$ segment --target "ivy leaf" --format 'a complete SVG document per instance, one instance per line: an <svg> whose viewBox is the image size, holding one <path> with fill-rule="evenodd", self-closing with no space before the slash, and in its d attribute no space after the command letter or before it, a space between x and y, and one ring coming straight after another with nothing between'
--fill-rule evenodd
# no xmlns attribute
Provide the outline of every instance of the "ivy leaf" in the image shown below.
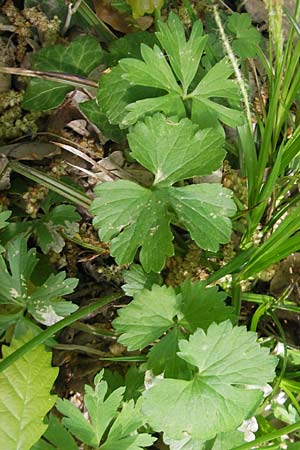
<svg viewBox="0 0 300 450"><path fill-rule="evenodd" d="M202 36L203 30L202 24L200 20L195 22L189 40L186 41L184 29L180 20L176 14L170 12L167 23L159 22L159 31L156 35L162 47L166 50L172 67L178 79L182 84L184 93L187 94L188 89L196 74L202 55L207 40L207 36Z"/></svg>
<svg viewBox="0 0 300 450"><path fill-rule="evenodd" d="M124 143L126 136L123 130L120 129L119 126L111 124L108 119L105 113L103 112L98 104L96 99L80 103L79 106L80 111L84 114L88 121L98 128L99 131L103 134L105 138L110 139L118 143Z"/></svg>
<svg viewBox="0 0 300 450"><path fill-rule="evenodd" d="M174 289L169 287L153 285L152 290L150 291L145 290L138 293L130 304L125 308L118 311L118 317L113 321L113 325L118 333L122 333L118 340L122 344L127 346L129 350L142 349L158 338L173 325L173 319L177 311L177 304Z"/></svg>
<svg viewBox="0 0 300 450"><path fill-rule="evenodd" d="M29 351L6 369L0 375L0 448L7 450L14 450L18 449L29 450L46 430L47 425L43 424L44 417L54 404L57 396L50 395L50 391L58 374L58 368L51 367L51 352L46 352L43 346L39 346L33 350ZM18 341L13 339L10 347L2 346L2 350L4 359L28 341L33 336L27 335Z"/></svg>
<svg viewBox="0 0 300 450"><path fill-rule="evenodd" d="M194 124L188 119L183 119L178 122L174 122L160 114L157 114L152 117L145 118L145 122L138 122L133 130L128 134L128 140L131 151L131 156L155 175L154 185L163 186L169 186L179 181L196 176L206 175L219 168L225 155L223 147L224 143L224 133L214 129L199 130L198 126Z"/></svg>
<svg viewBox="0 0 300 450"><path fill-rule="evenodd" d="M63 72L83 76L88 76L92 70L101 64L104 54L96 38L89 36L82 36L71 42L68 46L58 45L44 48L35 53L33 59L33 70ZM57 107L62 103L67 93L73 90L72 86L57 82L39 79L32 79L25 92L22 105L25 109L36 110L36 111L47 110Z"/></svg>
<svg viewBox="0 0 300 450"><path fill-rule="evenodd" d="M132 10L132 14L135 19L142 16L147 13L147 14L151 14L153 13L155 9L160 9L163 5L163 0L146 0L148 1L142 0L126 0L129 5L131 6Z"/></svg>
<svg viewBox="0 0 300 450"><path fill-rule="evenodd" d="M85 419L83 414L70 402L66 400L58 399L56 405L58 410L66 416L63 420L63 425L80 440L91 447L109 450L113 450L117 448L121 450L141 450L141 445L146 446L150 445L156 440L147 434L137 434L137 429L144 424L144 419L140 412L139 401L134 407L134 401L125 404L119 414L118 411L126 387L120 387L107 396L107 382L102 380L104 371L103 370L94 378L95 390L89 386L85 385L85 393L84 402L90 418L89 422ZM104 444L99 445L107 429L113 420L114 420Z"/></svg>
<svg viewBox="0 0 300 450"><path fill-rule="evenodd" d="M261 38L261 34L252 26L251 22L251 16L246 13L238 14L240 13L234 13L227 19L227 27L230 32L234 35L232 46L237 55L243 58L254 58L257 53L257 46L259 45Z"/></svg>
<svg viewBox="0 0 300 450"><path fill-rule="evenodd" d="M275 374L276 358L267 354L268 350L259 346L256 342L256 333L247 332L244 327L233 327L228 320L220 324L213 323L208 329L207 334L199 328L188 340L180 340L178 356L187 362L197 367L198 371L192 380L164 379L143 394L144 400L142 409L151 427L157 431L164 431L168 437L180 440L188 435L197 440L208 440L213 438L219 433L230 431L236 429L244 419L253 414L262 398L262 391L246 389L246 385L251 384L262 387L269 381L273 379Z"/></svg>
<svg viewBox="0 0 300 450"><path fill-rule="evenodd" d="M198 281L192 284L188 279L180 286L181 299L179 304L180 310L183 316L180 320L180 325L193 333L199 328L203 329L206 332L212 322L220 323L229 319L235 324L236 316L234 312L234 308L225 305L224 301L227 296L225 292L219 291L215 285L209 288L206 287L206 283Z"/></svg>
<svg viewBox="0 0 300 450"><path fill-rule="evenodd" d="M0 281L1 285L0 300L0 304L13 305L17 306L21 310L28 310L39 322L49 325L61 319L60 314L67 315L76 310L79 306L61 300L62 297L73 292L79 281L74 278L65 279L66 275L64 271L55 275L51 274L45 282L40 286L33 286L31 280L32 273L38 262L35 253L35 249L27 250L27 243L24 236L20 235L15 239L8 243L7 252L7 258L8 262L7 267L3 256L0 256Z"/></svg>
<svg viewBox="0 0 300 450"><path fill-rule="evenodd" d="M161 277L157 273L149 272L151 273L146 273L141 266L137 264L132 264L129 270L123 271L123 275L125 284L121 287L128 296L133 296L144 289L150 290L153 284L161 284Z"/></svg>

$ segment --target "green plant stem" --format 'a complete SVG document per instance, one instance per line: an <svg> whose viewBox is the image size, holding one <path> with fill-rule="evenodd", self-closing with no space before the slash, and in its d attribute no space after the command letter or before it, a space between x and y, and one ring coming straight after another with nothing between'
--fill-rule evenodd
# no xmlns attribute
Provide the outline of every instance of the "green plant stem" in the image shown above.
<svg viewBox="0 0 300 450"><path fill-rule="evenodd" d="M95 13L84 0L80 4L77 10L77 14L79 14L86 23L89 26L94 29L103 42L109 43L112 41L117 39L117 37Z"/></svg>
<svg viewBox="0 0 300 450"><path fill-rule="evenodd" d="M82 192L58 179L52 177L44 173L26 165L20 163L16 161L11 161L9 165L16 172L44 186L61 195L67 199L77 204L88 209L92 201L92 199Z"/></svg>
<svg viewBox="0 0 300 450"><path fill-rule="evenodd" d="M258 438L253 441L234 448L233 450L249 450L256 447L261 444L277 439L286 434L288 434L296 431L300 429L300 422L295 422L297 423L282 428L278 430L271 433L266 434Z"/></svg>
<svg viewBox="0 0 300 450"><path fill-rule="evenodd" d="M191 4L190 4L189 0L183 0L184 7L186 8L187 12L192 23L192 24L198 20L196 15Z"/></svg>
<svg viewBox="0 0 300 450"><path fill-rule="evenodd" d="M82 308L71 314L67 317L49 327L43 331L21 347L11 354L6 358L0 362L0 372L4 371L8 367L24 355L38 346L42 344L48 339L67 326L71 325L74 322L104 306L119 298L122 294L121 290L115 293L104 297L89 305Z"/></svg>
<svg viewBox="0 0 300 450"><path fill-rule="evenodd" d="M241 288L240 283L238 279L237 275L233 275L232 280L232 305L235 309L235 311L237 318L239 318L241 306Z"/></svg>
<svg viewBox="0 0 300 450"><path fill-rule="evenodd" d="M20 68L0 67L0 73L18 75L27 77L40 78L52 81L62 82L65 84L74 86L79 87L88 88L86 87L97 89L98 87L98 83L94 81L87 78L81 76L64 73L48 71L42 71L32 70Z"/></svg>

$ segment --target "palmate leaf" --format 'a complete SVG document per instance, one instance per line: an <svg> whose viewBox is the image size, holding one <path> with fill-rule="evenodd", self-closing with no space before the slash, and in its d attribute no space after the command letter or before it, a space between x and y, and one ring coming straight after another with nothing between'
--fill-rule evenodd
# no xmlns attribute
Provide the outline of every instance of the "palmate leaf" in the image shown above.
<svg viewBox="0 0 300 450"><path fill-rule="evenodd" d="M146 273L140 265L136 264L132 264L129 270L123 271L123 276L125 284L121 286L125 293L129 296L133 296L144 289L150 290L153 284L161 284L162 281L160 276L156 273Z"/></svg>
<svg viewBox="0 0 300 450"><path fill-rule="evenodd" d="M120 387L107 396L107 382L102 380L103 374L103 370L94 378L95 390L89 386L85 385L85 395L84 400L86 408L89 414L90 421L87 421L82 413L70 402L66 400L58 399L56 404L57 408L63 415L68 416L63 419L63 425L81 441L90 446L97 449L114 450L117 448L121 450L138 450L145 446L150 445L156 440L146 433L138 434L137 429L144 424L144 420L141 414L139 403L134 406L134 400L124 404L120 414L118 410L122 401L125 387ZM112 421L114 421L111 427L104 443L100 445L104 435Z"/></svg>
<svg viewBox="0 0 300 450"><path fill-rule="evenodd" d="M215 116L215 121L218 119L228 125L233 127L242 124L244 120L242 112L238 110L224 106L216 102L214 98L223 98L237 101L240 96L237 84L234 80L229 79L233 72L233 68L229 60L224 58L209 70L196 87L187 97L192 99L192 119L198 123L206 122L205 115L208 113Z"/></svg>
<svg viewBox="0 0 300 450"><path fill-rule="evenodd" d="M110 430L107 438L104 444L99 448L102 450L141 450L145 447L149 446L157 439L145 433L136 434L136 430L144 424L140 410L140 402L138 401L135 406L133 399L127 403L125 403L120 413L113 424Z"/></svg>
<svg viewBox="0 0 300 450"><path fill-rule="evenodd" d="M177 312L177 305L176 296L173 288L164 286L160 286L154 285L151 291L144 290L137 294L132 302L125 308L118 311L118 318L113 321L113 325L118 333L123 333L118 341L127 346L129 350L142 349L158 338L173 325L173 319Z"/></svg>
<svg viewBox="0 0 300 450"><path fill-rule="evenodd" d="M274 371L276 364L276 358L267 354L268 350L259 346L256 342L256 335L242 327L234 327L227 321L220 324L213 324L208 328L207 334L199 328L188 340L180 340L178 356L190 364L194 365L198 370L192 380L164 379L143 394L144 399L142 410L146 416L151 427L157 431L164 431L169 438L180 440L190 435L194 440L208 440L213 438L218 434L236 429L244 419L250 417L254 412L262 399L262 392L258 390L247 389L246 385L251 384L262 387L274 378Z"/></svg>
<svg viewBox="0 0 300 450"><path fill-rule="evenodd" d="M227 20L227 27L230 32L234 35L232 46L237 55L243 58L254 58L257 53L257 46L260 42L261 38L261 33L251 24L252 20L250 15L246 13L241 14L237 13L233 13Z"/></svg>
<svg viewBox="0 0 300 450"><path fill-rule="evenodd" d="M89 210L95 214L94 226L99 229L100 238L105 241L111 240L111 253L119 264L131 263L139 247L141 263L146 272L159 272L164 266L165 257L173 254L172 234L170 228L170 223L174 218L187 228L198 245L215 252L220 244L228 241L231 233L231 222L229 218L236 210L229 191L216 184L192 185L174 189L171 185L180 180L194 176L208 174L220 166L224 153L222 146L224 137L222 132L209 129L201 130L188 119L175 122L158 113L152 117L146 118L145 123L138 123L128 136L128 141L134 158L152 172L155 178L152 188L148 189L126 180L121 180L96 186L95 191L96 197Z"/></svg>
<svg viewBox="0 0 300 450"><path fill-rule="evenodd" d="M206 331L213 321L217 323L229 319L235 322L235 318L232 308L224 305L224 293L218 292L216 287L206 288L204 283L198 282L192 284L187 281L178 288L180 293L176 296L174 289L170 287L153 285L151 291L145 289L136 294L133 301L125 308L118 311L118 317L113 321L113 325L118 333L120 333L119 342L127 346L129 350L142 349L167 333L161 340L152 347L148 355L147 367L156 375L164 372L165 377L190 379L193 368L177 356L179 340L184 338L182 329L192 332L199 327Z"/></svg>
<svg viewBox="0 0 300 450"><path fill-rule="evenodd" d="M188 89L196 74L202 55L207 40L207 36L202 36L203 30L201 21L196 21L193 27L189 40L187 42L186 39L184 29L180 20L176 14L170 12L167 23L159 22L159 31L156 35L162 47L166 50L172 67L178 79L182 83L184 94L186 95Z"/></svg>
<svg viewBox="0 0 300 450"><path fill-rule="evenodd" d="M156 34L162 48L167 53L167 57L156 44L153 48L141 43L141 55L142 59L126 58L120 60L118 66L114 67L111 72L101 77L97 96L98 102L110 122L124 127L128 127L145 116L158 112L162 112L171 117L183 118L191 108L192 120L203 128L207 127L205 117L208 112L214 116L210 126L220 125L219 120L231 126L241 125L244 120L242 112L232 107L225 106L217 102L217 98L239 101L240 95L237 83L229 78L234 72L227 59L213 66L193 90L191 86L198 71L199 65L206 42L206 37L202 35L202 24L198 21L194 23L190 37L187 41L183 26L175 14L171 13L167 22L159 24L159 30ZM157 89L156 94L152 89ZM150 89L149 93L144 89Z"/></svg>
<svg viewBox="0 0 300 450"><path fill-rule="evenodd" d="M37 70L46 71L63 72L87 77L92 70L101 64L104 54L96 38L89 36L82 36L71 42L68 46L58 45L44 48L35 53L33 59L33 69ZM57 107L63 102L65 95L73 89L72 86L57 82L39 79L33 79L30 83L25 92L22 105L25 109L36 110L48 110Z"/></svg>
<svg viewBox="0 0 300 450"><path fill-rule="evenodd" d="M47 427L43 422L44 417L54 404L57 396L50 395L50 391L58 374L58 368L51 367L51 352L45 352L43 345L27 353L6 369L0 375L0 448L7 450L30 450L35 443L45 431ZM5 358L29 340L32 336L27 335L19 340L13 340L10 347L2 346L3 357Z"/></svg>
<svg viewBox="0 0 300 450"><path fill-rule="evenodd" d="M188 119L183 119L178 122L172 121L159 114L157 114L152 117L145 118L145 122L137 123L133 131L128 134L128 140L132 157L145 167L155 175L154 185L161 187L166 186L170 186L179 181L196 176L207 175L220 166L225 154L224 147L224 133L218 130L212 129L199 130L198 126L194 124Z"/></svg>
<svg viewBox="0 0 300 450"><path fill-rule="evenodd" d="M40 322L49 325L62 318L60 315L67 315L76 310L78 306L70 302L62 301L60 298L73 292L78 283L78 279L72 278L66 279L66 272L61 272L55 275L51 274L45 282L40 286L33 286L31 282L31 275L38 262L35 253L35 249L27 250L27 242L23 235L19 235L16 239L10 241L7 247L7 266L3 256L0 256L0 282L1 286L0 297L0 304L17 306L21 311L27 310Z"/></svg>

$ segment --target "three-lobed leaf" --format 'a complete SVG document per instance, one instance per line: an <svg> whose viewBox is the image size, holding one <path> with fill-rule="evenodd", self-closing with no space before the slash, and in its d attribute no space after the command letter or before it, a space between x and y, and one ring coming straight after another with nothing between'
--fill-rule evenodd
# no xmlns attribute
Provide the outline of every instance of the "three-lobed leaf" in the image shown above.
<svg viewBox="0 0 300 450"><path fill-rule="evenodd" d="M255 333L247 332L244 327L232 327L231 322L227 321L219 324L212 323L206 333L200 328L188 340L180 340L178 356L197 368L197 372L191 380L163 379L143 394L144 400L142 409L153 429L157 431L164 431L168 437L179 440L189 436L197 440L208 440L213 438L218 434L236 429L244 419L249 417L254 413L262 398L262 393L259 389L274 378L274 371L276 364L276 358L268 355L268 350L259 346L256 341ZM256 385L258 389L247 389L248 384Z"/></svg>
<svg viewBox="0 0 300 450"><path fill-rule="evenodd" d="M35 253L35 249L27 250L27 243L23 235L19 235L17 238L9 242L7 248L7 266L3 255L0 256L0 281L1 285L0 300L0 304L9 305L14 305L23 310L27 309L39 322L49 325L62 318L60 315L67 315L75 311L79 307L72 303L61 300L62 297L73 292L78 283L78 279L72 278L66 279L65 271L57 274L51 274L45 282L40 286L33 286L31 282L32 273L38 262Z"/></svg>
<svg viewBox="0 0 300 450"><path fill-rule="evenodd" d="M218 292L216 287L206 288L203 282L191 283L187 281L179 287L179 295L175 293L174 289L170 287L153 285L151 291L145 289L137 293L131 303L125 308L118 311L118 317L113 321L113 325L118 333L120 333L119 342L127 346L129 350L142 349L157 339L162 338L149 350L147 366L156 375L164 372L165 377L189 379L193 370L190 365L178 357L178 341L186 337L182 330L186 330L189 333L193 332L199 327L206 331L213 321L218 323L228 319L234 322L236 318L231 307L225 306L224 302L225 298L224 293Z"/></svg>
<svg viewBox="0 0 300 450"><path fill-rule="evenodd" d="M46 352L43 346L39 346L33 350L29 351L6 369L0 375L0 445L1 449L10 450L29 450L41 436L48 427L43 422L44 417L54 404L57 397L49 393L58 374L58 369L51 366L51 352ZM16 340L12 340L10 347L2 346L3 357L5 358L16 350L32 337L26 334L22 339Z"/></svg>
<svg viewBox="0 0 300 450"><path fill-rule="evenodd" d="M251 23L251 16L246 13L238 14L240 13L234 13L227 19L227 27L230 32L235 36L232 42L232 46L237 55L243 58L254 58L257 53L257 47L260 42L261 38L260 32L253 27Z"/></svg>
<svg viewBox="0 0 300 450"><path fill-rule="evenodd" d="M231 233L231 222L229 218L235 211L235 206L230 197L231 192L216 184L191 185L180 188L170 186L178 181L197 175L208 174L219 167L224 156L223 144L224 140L223 132L211 129L201 130L188 119L183 119L179 122L170 120L159 113L146 119L144 123L139 122L128 135L128 141L134 158L154 174L154 185L149 189L132 182L124 180L98 185L95 189L96 198L93 202L90 211L95 214L94 226L99 229L100 238L105 241L111 240L111 253L119 264L131 263L139 247L140 249L140 261L146 272L158 272L163 268L166 256L171 256L174 252L172 243L173 237L170 227L170 222L178 222L188 229L196 243L203 248L216 251L219 245L228 241Z"/></svg>
<svg viewBox="0 0 300 450"><path fill-rule="evenodd" d="M69 431L81 441L94 448L98 448L106 450L120 449L125 450L138 450L145 446L151 445L156 440L146 433L137 434L137 429L144 424L144 419L140 411L140 406L138 402L135 406L133 400L124 404L120 413L118 411L123 398L125 387L121 387L115 390L109 395L107 395L107 382L102 380L103 376L103 370L94 378L95 388L93 389L89 386L85 385L85 393L84 402L89 415L89 422L84 416L72 403L66 400L58 399L56 405L58 410L65 415L62 423ZM112 423L104 443L101 444L103 437Z"/></svg>
<svg viewBox="0 0 300 450"><path fill-rule="evenodd" d="M161 45L162 49L155 45L151 47L141 43L141 55L142 59L128 58L121 59L118 65L100 79L98 95L98 102L111 123L116 124L126 128L148 115L157 112L162 112L171 117L181 118L190 114L194 122L205 128L207 122L203 118L208 113L213 114L215 119L211 124L220 126L219 120L230 126L240 125L245 121L242 112L232 107L225 106L219 103L216 98L226 99L238 101L240 97L239 89L237 83L228 78L233 74L233 70L228 60L224 59L209 70L195 88L192 86L194 79L199 80L199 65L206 42L206 37L202 35L202 25L198 20L194 24L189 39L186 40L183 26L175 14L171 13L166 23L159 23L159 31L155 34ZM167 56L163 53L162 48L166 52Z"/></svg>

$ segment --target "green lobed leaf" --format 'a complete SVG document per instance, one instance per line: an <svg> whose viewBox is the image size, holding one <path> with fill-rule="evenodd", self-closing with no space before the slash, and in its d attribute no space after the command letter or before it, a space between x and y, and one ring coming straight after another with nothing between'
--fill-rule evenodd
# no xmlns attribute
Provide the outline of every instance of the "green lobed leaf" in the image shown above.
<svg viewBox="0 0 300 450"><path fill-rule="evenodd" d="M127 112L121 122L121 125L127 127L130 125L134 125L137 121L145 116L150 115L157 112L162 112L168 117L172 119L172 117L179 119L184 118L186 115L185 107L183 102L179 96L176 93L172 92L171 93L164 95L160 97L139 100L126 106L125 112Z"/></svg>
<svg viewBox="0 0 300 450"><path fill-rule="evenodd" d="M193 369L177 355L179 340L185 338L182 332L183 328L189 333L194 331L199 327L206 331L213 322L219 323L227 319L235 320L233 309L224 305L225 293L219 292L216 287L206 288L205 283L199 282L192 284L188 280L179 287L179 293L176 297L175 291L170 287L153 285L151 291L146 289L137 292L132 302L125 308L118 311L118 316L113 322L116 331L121 334L118 340L130 350L142 349L164 335L159 342L152 346L148 354L147 368L157 375L164 372L165 378L180 378L189 379Z"/></svg>
<svg viewBox="0 0 300 450"><path fill-rule="evenodd" d="M156 114L152 117L145 118L145 122L139 122L128 135L128 140L131 151L131 156L155 175L154 185L163 186L169 186L181 180L196 176L207 175L219 168L225 155L223 147L224 143L224 133L215 129L211 129L199 130L199 127L186 118L176 122L169 119L160 114Z"/></svg>
<svg viewBox="0 0 300 450"><path fill-rule="evenodd" d="M151 445L156 439L145 433L138 434L137 429L143 425L145 421L140 411L140 407L139 400L135 405L133 400L124 404L122 409L119 414L118 410L126 387L120 387L107 396L107 382L102 380L104 371L103 370L94 378L95 390L89 386L85 385L85 395L84 400L86 408L88 412L90 421L87 421L82 413L69 401L58 399L57 403L57 407L60 412L68 417L63 418L63 423L69 431L77 437L81 441L94 448L108 450L114 450L117 448L121 450L140 450L142 447ZM100 446L103 436L107 436L104 443ZM114 421L107 434L105 434L112 421Z"/></svg>
<svg viewBox="0 0 300 450"><path fill-rule="evenodd" d="M160 113L146 119L144 123L138 123L127 136L133 157L151 171L156 176L152 188L148 189L129 181L121 180L96 186L95 190L96 198L89 209L95 216L93 223L99 230L100 238L104 241L111 241L111 253L119 264L131 263L140 247L140 261L146 272L158 272L163 268L166 256L170 256L174 253L172 241L173 237L170 228L170 222L175 220L187 228L198 245L208 250L217 251L219 244L229 241L231 231L231 222L229 218L235 211L235 206L230 197L230 191L217 184L188 185L181 188L165 187L191 176L207 174L219 167L224 154L222 147L223 141L223 132L211 129L201 130L187 118L177 122L166 118ZM207 157L210 152L211 158Z"/></svg>
<svg viewBox="0 0 300 450"><path fill-rule="evenodd" d="M261 38L260 32L253 27L251 23L251 16L246 13L234 13L227 19L227 27L230 32L233 33L234 37L232 44L232 46L237 55L243 58L254 58L257 54L257 47L260 42Z"/></svg>
<svg viewBox="0 0 300 450"><path fill-rule="evenodd" d="M34 53L33 60L33 70L61 72L83 76L88 76L92 70L101 64L104 54L96 38L89 36L81 36L73 41L67 46L57 45L44 48ZM57 82L40 79L32 79L25 92L22 104L23 108L37 111L53 109L60 105L68 92L72 91L72 86Z"/></svg>
<svg viewBox="0 0 300 450"><path fill-rule="evenodd" d="M179 357L177 354L179 350L178 344L180 339L185 339L185 337L178 326L174 326L174 328L164 336L151 348L148 354L147 368L155 375L163 373L165 378L171 378L190 379L193 372L193 368ZM152 321L156 320L155 316Z"/></svg>
<svg viewBox="0 0 300 450"><path fill-rule="evenodd" d="M180 287L181 298L180 303L180 310L183 316L178 323L193 334L199 327L206 332L212 322L219 323L229 319L234 323L236 322L236 316L234 310L231 306L226 306L224 302L227 296L226 292L218 291L218 287L214 286L207 288L206 283L198 281L192 283L187 279Z"/></svg>
<svg viewBox="0 0 300 450"><path fill-rule="evenodd" d="M276 364L276 358L267 354L268 350L259 346L256 342L256 333L247 332L244 327L233 327L228 320L220 324L212 324L208 329L206 335L203 330L199 329L190 337L189 341L183 340L179 343L180 351L177 355L187 362L196 366L198 371L192 380L164 379L145 392L142 409L151 427L157 431L164 431L169 438L180 440L188 435L197 440L208 440L213 438L219 433L231 431L238 427L244 419L250 417L254 412L262 398L262 393L258 389L274 378L274 371ZM256 389L247 389L248 383L259 387Z"/></svg>
<svg viewBox="0 0 300 450"><path fill-rule="evenodd" d="M68 314L75 311L78 307L70 302L57 301L63 296L73 292L79 281L74 278L65 279L66 275L64 271L55 275L51 274L45 282L40 286L33 286L31 282L32 273L38 262L35 253L35 249L27 250L27 242L23 235L19 235L17 238L9 242L7 248L7 254L8 266L6 264L3 256L0 256L0 281L1 285L0 300L0 304L13 305L17 306L22 310L26 309L40 322L46 324L51 324L59 319L57 312Z"/></svg>
<svg viewBox="0 0 300 450"><path fill-rule="evenodd" d="M196 74L202 55L207 40L207 36L202 36L203 30L202 24L200 20L195 22L193 26L189 40L186 42L184 28L180 20L177 15L171 12L166 23L160 22L159 25L159 31L156 35L161 45L166 51L172 67L178 79L182 84L184 93L187 94L188 89Z"/></svg>
<svg viewBox="0 0 300 450"><path fill-rule="evenodd" d="M157 440L150 435L145 433L136 434L136 430L144 424L144 419L140 411L140 405L138 401L135 406L133 399L127 403L125 403L120 413L113 424L110 430L107 438L104 444L99 448L102 450L140 450L151 445Z"/></svg>
<svg viewBox="0 0 300 450"><path fill-rule="evenodd" d="M216 102L214 98L223 98L235 101L238 101L240 97L239 87L235 80L229 79L233 72L233 67L227 58L224 58L210 69L192 92L188 94L187 98L192 98L192 116L194 121L197 117L197 123L201 124L202 115L204 120L208 110L211 114L215 114L218 119L231 127L235 127L244 123L244 117L243 112L233 108L225 106Z"/></svg>
<svg viewBox="0 0 300 450"><path fill-rule="evenodd" d="M164 90L168 92L174 92L180 95L182 91L175 79L171 69L164 56L161 49L156 45L154 45L153 49L144 44L141 44L141 54L144 61L131 58L121 60L119 64L124 73L123 77L131 83L136 85L152 87Z"/></svg>
<svg viewBox="0 0 300 450"><path fill-rule="evenodd" d="M150 290L153 284L161 284L161 277L156 273L151 272L147 274L140 265L136 264L132 264L128 270L123 271L123 275L125 284L121 286L125 293L129 296L133 296L144 289Z"/></svg>
<svg viewBox="0 0 300 450"><path fill-rule="evenodd" d="M50 395L50 391L58 374L58 368L51 367L51 352L45 352L44 346L40 346L30 351L11 365L0 374L0 448L7 450L29 450L46 430L47 425L43 424L43 419L47 412L51 409L55 402L56 396ZM10 347L2 346L3 357L5 358L16 350L32 337L28 335L19 340L13 340Z"/></svg>
<svg viewBox="0 0 300 450"><path fill-rule="evenodd" d="M137 293L133 301L125 308L118 311L118 317L113 321L113 325L118 333L122 333L118 340L122 344L127 346L129 350L142 349L158 338L173 325L173 319L176 314L177 308L176 296L174 290L170 287L153 285L151 291L145 290Z"/></svg>
<svg viewBox="0 0 300 450"><path fill-rule="evenodd" d="M198 246L204 249L216 252L220 243L225 243L229 241L231 234L231 222L229 218L234 214L236 210L235 205L231 198L231 192L217 184L204 183L197 185L189 185L182 188L168 188L169 200L179 220L186 228L190 232L192 239L196 242Z"/></svg>
<svg viewBox="0 0 300 450"><path fill-rule="evenodd" d="M110 123L110 124L121 125L123 120L126 115L126 107L130 104L142 99L155 97L165 92L163 91L142 86L132 86L129 81L124 78L125 74L119 63L119 65L112 68L110 72L102 75L99 82L99 87L97 95L97 102L101 109L106 115Z"/></svg>
<svg viewBox="0 0 300 450"><path fill-rule="evenodd" d="M158 272L163 268L165 257L173 255L172 234L169 226L170 218L166 215L165 204L158 191L152 191L127 180L120 180L99 185L94 189L96 197L89 210L96 215L93 221L94 226L100 229L99 234L101 239L105 241L110 240L111 244L110 251L120 265L132 262L138 248L141 247L140 258L142 265L147 272L153 271Z"/></svg>

